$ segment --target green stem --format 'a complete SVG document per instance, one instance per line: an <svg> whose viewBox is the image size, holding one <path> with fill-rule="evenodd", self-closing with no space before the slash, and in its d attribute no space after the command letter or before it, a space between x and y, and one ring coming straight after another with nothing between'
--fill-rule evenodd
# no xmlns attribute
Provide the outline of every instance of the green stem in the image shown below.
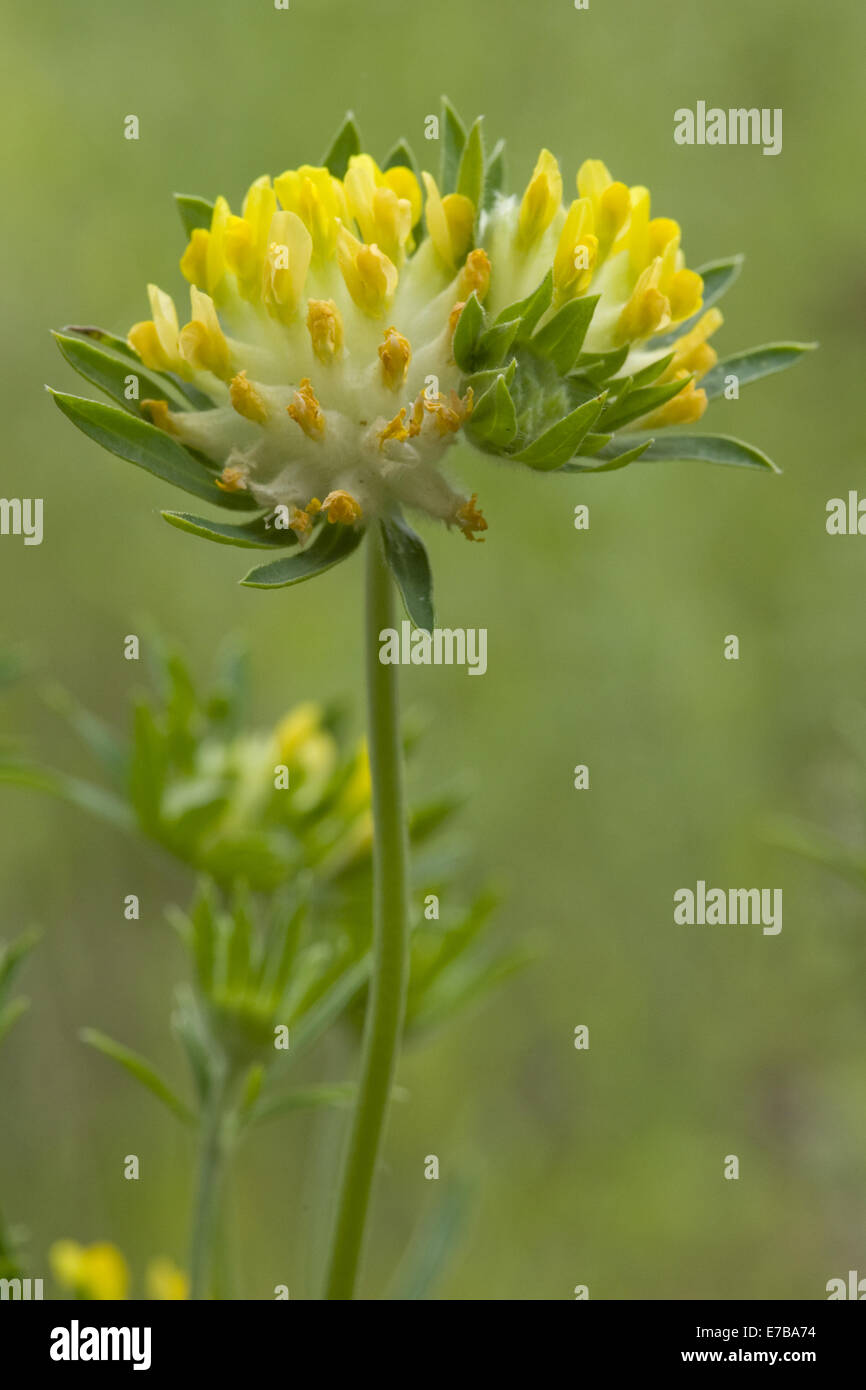
<svg viewBox="0 0 866 1390"><path fill-rule="evenodd" d="M354 1295L373 1180L380 1149L402 1032L408 982L408 844L404 798L397 667L379 662L380 630L394 626L394 590L378 532L367 537L365 640L368 734L374 823L373 878L373 971L367 1006L358 1097L352 1120L327 1271L325 1297L331 1300L350 1300Z"/></svg>
<svg viewBox="0 0 866 1390"><path fill-rule="evenodd" d="M213 1077L202 1129L190 1253L190 1300L205 1300L210 1296L213 1256L218 1221L220 1194L226 1161L225 1126L226 1077L224 1073Z"/></svg>

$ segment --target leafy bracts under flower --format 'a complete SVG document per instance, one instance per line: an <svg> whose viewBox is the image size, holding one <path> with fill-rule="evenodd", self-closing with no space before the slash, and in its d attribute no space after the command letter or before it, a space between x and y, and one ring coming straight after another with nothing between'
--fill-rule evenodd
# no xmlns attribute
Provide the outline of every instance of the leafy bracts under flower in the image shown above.
<svg viewBox="0 0 866 1390"><path fill-rule="evenodd" d="M371 522L385 527L386 553L414 622L432 624L432 585L423 545L402 517L403 509L438 520L478 540L487 527L476 497L463 494L441 471L446 452L462 434L483 451L544 471L606 471L646 458L686 458L773 468L761 451L722 436L658 436L670 426L694 424L732 372L741 385L790 365L805 345L773 344L719 363L709 340L723 321L715 303L740 270L738 258L693 271L685 265L678 223L651 215L648 189L615 182L600 161L586 160L578 172L574 199L563 200L563 180L555 157L543 150L521 199L505 195L503 144L487 155L480 118L467 133L447 101L442 110L440 177L419 172L404 141L381 165L362 150L353 118L348 117L323 163L255 179L236 215L225 199L177 198L189 240L180 265L190 285L190 314L183 325L171 296L150 285L151 317L133 326L126 341L95 328L69 328L55 336L69 363L116 402L108 406L55 392L56 403L79 428L113 452L201 499L249 515L225 523L182 512L163 513L174 526L215 542L282 552L247 576L244 583L270 589L309 578L348 557Z"/></svg>

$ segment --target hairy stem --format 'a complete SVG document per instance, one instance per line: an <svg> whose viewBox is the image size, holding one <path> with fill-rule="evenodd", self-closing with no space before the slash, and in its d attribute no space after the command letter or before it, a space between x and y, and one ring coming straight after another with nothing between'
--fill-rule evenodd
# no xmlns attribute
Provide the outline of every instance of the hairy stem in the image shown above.
<svg viewBox="0 0 866 1390"><path fill-rule="evenodd" d="M358 1095L345 1158L326 1279L325 1298L346 1301L354 1296L374 1175L381 1146L402 1031L408 981L408 841L404 800L397 667L379 662L380 630L394 626L394 590L378 532L367 537L365 640L368 736L374 822L373 941L373 971L367 1006Z"/></svg>

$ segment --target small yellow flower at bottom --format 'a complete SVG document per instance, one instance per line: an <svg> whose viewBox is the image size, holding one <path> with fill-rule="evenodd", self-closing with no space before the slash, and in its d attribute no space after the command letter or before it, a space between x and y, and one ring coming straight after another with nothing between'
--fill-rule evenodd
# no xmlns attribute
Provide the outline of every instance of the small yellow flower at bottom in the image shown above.
<svg viewBox="0 0 866 1390"><path fill-rule="evenodd" d="M179 1301L189 1299L189 1281L187 1276L169 1257L156 1257L148 1263L145 1278L146 1286L150 1298L154 1300L167 1301Z"/></svg>
<svg viewBox="0 0 866 1390"><path fill-rule="evenodd" d="M130 1279L128 1266L124 1257L117 1247L107 1242L97 1243L85 1247L72 1240L61 1240L53 1244L49 1251L49 1264L56 1282L62 1287L71 1291L75 1298L104 1301L127 1299Z"/></svg>

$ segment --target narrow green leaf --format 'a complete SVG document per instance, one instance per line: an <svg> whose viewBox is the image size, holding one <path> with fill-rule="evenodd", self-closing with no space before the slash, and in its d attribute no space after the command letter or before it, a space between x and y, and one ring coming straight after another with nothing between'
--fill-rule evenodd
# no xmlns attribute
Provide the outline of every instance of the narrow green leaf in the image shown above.
<svg viewBox="0 0 866 1390"><path fill-rule="evenodd" d="M214 1060L214 1050L195 994L190 985L185 983L178 986L175 993L176 1007L172 1015L172 1028L182 1045L187 1058L199 1098L206 1103L212 1087Z"/></svg>
<svg viewBox="0 0 866 1390"><path fill-rule="evenodd" d="M654 385L625 390L605 411L600 422L601 429L612 433L661 406L685 389L691 378L685 377L660 385Z"/></svg>
<svg viewBox="0 0 866 1390"><path fill-rule="evenodd" d="M673 360L673 351L646 366L628 378L618 378L610 384L612 391L628 386L633 387L642 387L652 384L663 373Z"/></svg>
<svg viewBox="0 0 866 1390"><path fill-rule="evenodd" d="M836 840L824 830L800 821L792 817L773 817L766 825L763 838L775 846L795 854L855 883L862 891L866 870L866 861L862 852Z"/></svg>
<svg viewBox="0 0 866 1390"><path fill-rule="evenodd" d="M46 703L64 718L89 750L100 762L116 783L122 785L127 768L128 752L126 744L107 723L76 701L65 688L53 684L45 693Z"/></svg>
<svg viewBox="0 0 866 1390"><path fill-rule="evenodd" d="M586 456L582 445L580 456L564 466L562 471L568 473L591 473L615 471L625 467L644 455L650 447L654 440L650 439L623 453L615 456L600 464L581 464L580 459Z"/></svg>
<svg viewBox="0 0 866 1390"><path fill-rule="evenodd" d="M487 890L474 901L458 923L446 931L438 933L435 953L425 964L413 968L408 1009L410 1017L414 1005L421 1000L436 978L448 969L469 950L484 930L494 910L499 906L501 899L498 893Z"/></svg>
<svg viewBox="0 0 866 1390"><path fill-rule="evenodd" d="M84 1028L79 1035L81 1040L115 1062L163 1103L176 1117L189 1124L195 1124L195 1116L188 1106L166 1083L146 1059L98 1031L90 1028Z"/></svg>
<svg viewBox="0 0 866 1390"><path fill-rule="evenodd" d="M211 226L214 204L204 198L194 195L187 195L175 193L174 198L188 238L192 236L193 231L197 229L209 230Z"/></svg>
<svg viewBox="0 0 866 1390"><path fill-rule="evenodd" d="M72 335L102 346L120 355L128 358L134 363L140 366L140 359L138 355L128 342L107 331L96 326L67 325L56 331L64 335Z"/></svg>
<svg viewBox="0 0 866 1390"><path fill-rule="evenodd" d="M293 1031L291 1050L282 1054L285 1060L291 1063L316 1042L343 1013L348 1006L369 981L372 962L371 955L369 953L346 970L304 1016L297 1029Z"/></svg>
<svg viewBox="0 0 866 1390"><path fill-rule="evenodd" d="M697 316L720 299L737 279L741 271L744 260L742 253L737 255L709 263L699 268L697 272L702 277L704 284L704 291L702 307ZM684 331L681 324L679 332Z"/></svg>
<svg viewBox="0 0 866 1390"><path fill-rule="evenodd" d="M394 1277L391 1288L386 1295L386 1301L424 1301L428 1299L453 1256L467 1225L474 1206L475 1190L467 1184L452 1182L445 1185L442 1195L419 1223Z"/></svg>
<svg viewBox="0 0 866 1390"><path fill-rule="evenodd" d="M520 321L520 337L529 340L540 319L550 306L553 295L552 268L534 292L524 299L513 303L502 310L495 320L496 324L503 324L516 319Z"/></svg>
<svg viewBox="0 0 866 1390"><path fill-rule="evenodd" d="M188 917L189 929L189 944L201 988L206 993L213 988L216 952L216 921L219 904L211 884L206 878L200 884Z"/></svg>
<svg viewBox="0 0 866 1390"><path fill-rule="evenodd" d="M521 330L520 319L513 319L502 323L497 322L482 332L477 341L474 354L474 361L480 367L489 369L498 367L512 348Z"/></svg>
<svg viewBox="0 0 866 1390"><path fill-rule="evenodd" d="M706 392L709 400L724 394L726 376L735 375L740 386L782 371L795 364L803 354L812 351L818 345L814 343L805 344L792 342L771 344L743 351L719 362L702 378L699 384Z"/></svg>
<svg viewBox="0 0 866 1390"><path fill-rule="evenodd" d="M291 912L284 908L278 911L274 925L276 929L268 944L268 949L263 960L259 984L260 993L267 991L273 1000L275 1009L279 1008L284 997L295 966L307 920L308 904L302 900Z"/></svg>
<svg viewBox="0 0 866 1390"><path fill-rule="evenodd" d="M582 457L592 456L599 452L602 447L611 441L613 437L611 434L589 432L581 442L580 449L580 453Z"/></svg>
<svg viewBox="0 0 866 1390"><path fill-rule="evenodd" d="M350 158L361 153L361 139L353 113L349 111L335 136L329 149L321 161L322 165L327 168L334 177L341 179L345 176Z"/></svg>
<svg viewBox="0 0 866 1390"><path fill-rule="evenodd" d="M129 772L128 795L142 825L151 833L158 834L161 821L162 800L169 769L168 739L147 702L141 698L134 707L132 750Z"/></svg>
<svg viewBox="0 0 866 1390"><path fill-rule="evenodd" d="M601 354L581 354L576 361L574 371L586 378L599 387L607 383L623 366L628 356L630 346L626 344L620 348Z"/></svg>
<svg viewBox="0 0 866 1390"><path fill-rule="evenodd" d="M240 509L256 509L257 504L247 492L223 493L216 487L213 475L174 439L147 422L115 407L53 390L49 387L49 391L61 411L85 434L110 452L144 469L160 479L208 502Z"/></svg>
<svg viewBox="0 0 866 1390"><path fill-rule="evenodd" d="M239 885L236 891L231 913L232 928L228 946L227 984L229 989L241 994L245 989L250 978L254 936L254 929L249 906L248 896L243 885Z"/></svg>
<svg viewBox="0 0 866 1390"><path fill-rule="evenodd" d="M8 992L25 959L34 948L41 938L41 933L34 928L9 941L0 941L0 998Z"/></svg>
<svg viewBox="0 0 866 1390"><path fill-rule="evenodd" d="M126 411L140 416L140 400L150 398L165 400L176 410L189 410L189 402L170 380L160 374L151 372L139 362L133 363L128 356L121 356L87 339L54 331L52 335L65 359L80 375L103 391ZM137 378L138 399L127 399L127 389L130 376Z"/></svg>
<svg viewBox="0 0 866 1390"><path fill-rule="evenodd" d="M443 196L455 191L458 171L466 141L466 131L459 117L448 99L442 96L439 136L442 147L441 158L440 191Z"/></svg>
<svg viewBox="0 0 866 1390"><path fill-rule="evenodd" d="M507 386L510 388L517 369L517 359L512 357L506 367L499 367L481 370L472 372L462 383L462 389L472 387L476 400L493 385L498 377L503 377Z"/></svg>
<svg viewBox="0 0 866 1390"><path fill-rule="evenodd" d="M474 289L465 304L458 320L454 334L452 348L454 359L462 371L469 373L473 371L476 345L484 327L485 314Z"/></svg>
<svg viewBox="0 0 866 1390"><path fill-rule="evenodd" d="M475 961L470 969L452 968L437 980L412 1020L412 1032L415 1036L435 1029L462 1009L475 1002L512 975L526 968L535 959L532 950L519 947L488 962Z"/></svg>
<svg viewBox="0 0 866 1390"><path fill-rule="evenodd" d="M353 1081L343 1083L328 1083L295 1088L280 1095L265 1098L254 1107L250 1115L249 1124L258 1124L286 1113L300 1109L329 1107L344 1108L350 1106L355 1098L358 1089Z"/></svg>
<svg viewBox="0 0 866 1390"><path fill-rule="evenodd" d="M310 544L302 551L255 568L247 574L241 582L245 586L259 588L277 588L301 582L324 572L347 558L361 543L364 533L363 529L343 525L326 523L319 530Z"/></svg>
<svg viewBox="0 0 866 1390"><path fill-rule="evenodd" d="M483 204L485 168L483 136L483 117L479 117L470 130L462 155L457 176L456 192L468 198L476 209L476 222Z"/></svg>
<svg viewBox="0 0 866 1390"><path fill-rule="evenodd" d="M505 157L505 140L499 140L491 153L486 166L483 201L483 211L489 211L492 207L497 195L501 193L505 185L506 170Z"/></svg>
<svg viewBox="0 0 866 1390"><path fill-rule="evenodd" d="M648 436L650 446L645 455L646 462L662 462L675 461L706 462L724 465L765 469L775 473L781 470L758 448L731 437L720 435L681 435L664 433L660 436ZM644 442L646 438L639 435L629 435L629 443L636 445ZM615 447L615 443L600 452L602 456Z"/></svg>
<svg viewBox="0 0 866 1390"><path fill-rule="evenodd" d="M470 438L489 450L498 451L511 444L517 434L517 420L515 407L504 376L500 374L495 382L478 400L469 421L468 430Z"/></svg>
<svg viewBox="0 0 866 1390"><path fill-rule="evenodd" d="M250 1118L254 1107L259 1098L265 1077L265 1067L260 1063L253 1063L247 1070L241 1089L241 1096L238 1106L238 1121L241 1126L245 1125Z"/></svg>
<svg viewBox="0 0 866 1390"><path fill-rule="evenodd" d="M601 413L607 396L603 394L585 403L545 431L527 447L512 457L541 472L560 468L573 457L585 435L589 432Z"/></svg>
<svg viewBox="0 0 866 1390"><path fill-rule="evenodd" d="M29 1000L23 996L19 996L9 1002L0 1012L0 1042L4 1039L14 1025L29 1007Z"/></svg>
<svg viewBox="0 0 866 1390"><path fill-rule="evenodd" d="M298 544L296 534L289 530L278 530L263 517L239 524L225 523L180 512L162 511L161 515L171 525L185 532L205 538L216 543L262 549L283 549Z"/></svg>
<svg viewBox="0 0 866 1390"><path fill-rule="evenodd" d="M533 347L552 362L562 376L572 370L579 355L600 295L578 297L567 302L534 335L531 341Z"/></svg>
<svg viewBox="0 0 866 1390"><path fill-rule="evenodd" d="M432 570L425 546L420 538L401 516L396 514L380 522L385 555L402 597L407 614L416 627L432 633L434 621Z"/></svg>
<svg viewBox="0 0 866 1390"><path fill-rule="evenodd" d="M102 788L81 779L70 777L20 760L8 759L0 763L0 782L24 787L46 793L88 812L122 830L129 831L135 829L135 820L125 802Z"/></svg>

